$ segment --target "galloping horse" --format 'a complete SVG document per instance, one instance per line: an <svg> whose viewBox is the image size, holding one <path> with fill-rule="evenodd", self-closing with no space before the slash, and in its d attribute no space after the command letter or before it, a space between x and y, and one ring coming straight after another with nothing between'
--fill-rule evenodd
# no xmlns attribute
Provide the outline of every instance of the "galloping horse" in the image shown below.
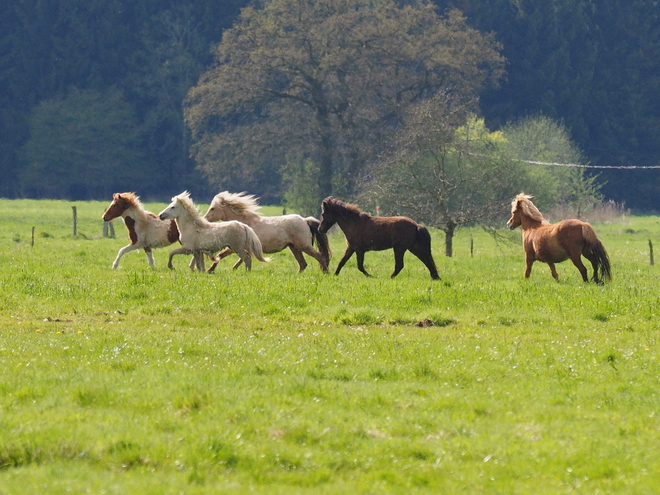
<svg viewBox="0 0 660 495"><path fill-rule="evenodd" d="M177 254L194 254L198 270L203 271L203 259L201 254L212 256L223 248L228 247L240 257L241 261L245 263L246 269L251 270L253 255L257 260L265 262L270 261L264 258L261 243L251 227L237 221L231 221L220 223L212 223L201 217L199 211L186 191L172 198L172 203L158 215L161 220L173 218L177 223L180 233L180 239L182 247L171 251L169 255L168 267L172 269L172 257ZM234 268L238 267L240 263L235 263Z"/></svg>
<svg viewBox="0 0 660 495"><path fill-rule="evenodd" d="M580 272L584 281L588 282L588 272L581 259L582 255L591 262L593 269L593 280L598 284L603 283L603 279L611 280L611 272L609 258L605 249L591 225L576 219L564 220L554 224L550 224L531 201L532 196L521 193L513 199L511 211L512 215L507 223L507 227L512 230L522 225L523 235L523 245L526 261L525 278L529 278L533 263L539 261L547 263L554 278L558 280L555 264L570 259Z"/></svg>
<svg viewBox="0 0 660 495"><path fill-rule="evenodd" d="M318 231L320 223L316 218L310 217L305 218L296 214L277 216L264 216L256 211L260 208L255 197L244 193L231 193L224 191L214 197L204 218L212 222L219 221L237 220L251 226L259 238L265 253L275 253L289 247L299 265L299 273L307 267L307 263L302 253L306 253L318 261L322 270L327 272L330 255L329 243L326 234ZM216 259L221 259L229 255L232 251L223 251ZM315 240L319 251L312 246Z"/></svg>
<svg viewBox="0 0 660 495"><path fill-rule="evenodd" d="M404 254L408 250L420 259L428 269L432 279L440 279L431 252L431 237L427 229L409 218L401 216L391 217L374 217L367 213L363 212L356 206L332 197L328 197L322 201L322 220L318 231L325 233L336 223L340 226L346 238L348 246L336 270L335 275L339 274L343 266L352 255L356 252L358 269L366 275L370 276L364 267L364 255L365 251L393 249L395 258L395 268L390 277L395 277L404 267Z"/></svg>
<svg viewBox="0 0 660 495"><path fill-rule="evenodd" d="M144 209L137 195L131 192L113 194L113 200L102 216L104 221L111 221L120 216L122 217L129 234L130 244L120 249L113 263L112 268L117 270L121 257L125 254L134 250L143 249L147 257L149 265L153 268L155 265L152 248L168 246L179 240L179 232L176 224L173 220L163 221L154 214Z"/></svg>

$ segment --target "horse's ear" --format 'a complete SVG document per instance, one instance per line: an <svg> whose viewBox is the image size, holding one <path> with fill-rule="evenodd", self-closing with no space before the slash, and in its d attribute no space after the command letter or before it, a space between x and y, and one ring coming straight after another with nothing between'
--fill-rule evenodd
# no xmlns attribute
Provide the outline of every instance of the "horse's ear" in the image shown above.
<svg viewBox="0 0 660 495"><path fill-rule="evenodd" d="M119 193L114 193L113 196L113 200L117 200L121 199L121 194Z"/></svg>

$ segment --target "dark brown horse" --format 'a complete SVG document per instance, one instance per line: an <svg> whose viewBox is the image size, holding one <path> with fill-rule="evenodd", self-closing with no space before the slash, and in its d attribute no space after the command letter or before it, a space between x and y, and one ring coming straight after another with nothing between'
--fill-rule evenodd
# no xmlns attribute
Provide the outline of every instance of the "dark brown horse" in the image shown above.
<svg viewBox="0 0 660 495"><path fill-rule="evenodd" d="M336 223L340 226L346 238L348 246L336 270L335 275L339 274L343 266L352 255L356 252L358 269L366 275L370 276L364 267L364 252L369 251L377 251L393 248L395 257L395 269L390 277L395 277L404 267L404 254L408 250L420 259L430 271L432 279L440 279L431 252L431 238L427 229L409 218L400 216L394 217L374 217L367 213L363 212L356 206L332 197L328 197L322 201L322 220L318 230L324 234Z"/></svg>
<svg viewBox="0 0 660 495"><path fill-rule="evenodd" d="M512 230L522 225L523 233L523 244L526 262L525 278L529 278L533 263L539 261L547 263L550 268L553 277L558 280L555 264L570 259L580 272L584 281L588 282L588 272L581 259L582 255L592 263L594 282L601 284L604 279L611 280L611 272L609 258L605 249L591 225L576 219L564 220L554 224L550 224L531 201L531 196L520 193L512 202L512 215L507 223L507 227Z"/></svg>

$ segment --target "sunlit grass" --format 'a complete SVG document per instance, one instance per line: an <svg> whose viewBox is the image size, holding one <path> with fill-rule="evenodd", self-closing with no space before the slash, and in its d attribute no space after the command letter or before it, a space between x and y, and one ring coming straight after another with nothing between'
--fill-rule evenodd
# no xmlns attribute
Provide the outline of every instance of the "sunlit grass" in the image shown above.
<svg viewBox="0 0 660 495"><path fill-rule="evenodd" d="M650 266L648 241L660 238L659 217L632 217L624 224L597 224L596 228L611 256L614 280L602 287L583 283L574 266L559 264L560 283L554 281L545 265L536 264L530 280L524 280L520 232L502 232L511 241L498 243L478 229L458 231L454 258L444 259L441 233L433 231L433 247L442 280L432 282L424 265L408 254L402 274L391 280L392 252L367 253L366 266L375 278L364 278L351 259L339 277L322 274L314 262L302 275L289 252L275 254L271 263L255 263L252 272L232 271L229 259L212 275L189 272L185 258L175 259L176 271L165 268L167 249L156 251L157 270L149 269L143 252L126 255L119 270L109 268L119 248L127 243L123 225L116 223L117 239L101 238L103 202L78 203L80 236L71 237L71 202L0 201L6 215L0 223L0 381L0 493L50 492L135 493L347 493L552 493L576 491L590 493L652 493L659 481L658 342L659 274L656 266ZM344 248L342 233L333 233L334 268ZM48 233L29 242L31 228ZM147 205L155 213L166 205Z"/></svg>

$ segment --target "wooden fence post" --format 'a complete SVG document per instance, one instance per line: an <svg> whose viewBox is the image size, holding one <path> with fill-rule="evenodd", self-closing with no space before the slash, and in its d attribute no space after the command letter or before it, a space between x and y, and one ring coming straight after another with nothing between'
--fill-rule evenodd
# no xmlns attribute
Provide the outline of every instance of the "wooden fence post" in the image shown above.
<svg viewBox="0 0 660 495"><path fill-rule="evenodd" d="M103 228L103 237L108 237L115 238L115 234L114 227L112 222L104 221Z"/></svg>
<svg viewBox="0 0 660 495"><path fill-rule="evenodd" d="M73 224L72 231L72 235L75 236L77 235L77 208L76 206L72 206Z"/></svg>
<svg viewBox="0 0 660 495"><path fill-rule="evenodd" d="M652 266L654 265L654 261L653 246L651 239L649 239L648 244L649 242L650 260L650 265Z"/></svg>
<svg viewBox="0 0 660 495"><path fill-rule="evenodd" d="M34 245L35 239L35 228L33 225L31 235L31 247L35 246Z"/></svg>

